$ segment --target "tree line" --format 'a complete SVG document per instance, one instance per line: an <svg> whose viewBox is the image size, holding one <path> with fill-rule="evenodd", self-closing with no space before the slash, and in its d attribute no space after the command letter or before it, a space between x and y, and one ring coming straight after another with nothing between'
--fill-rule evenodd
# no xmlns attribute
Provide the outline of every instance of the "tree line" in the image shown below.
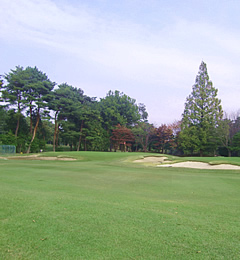
<svg viewBox="0 0 240 260"><path fill-rule="evenodd" d="M48 76L36 67L17 67L1 77L0 84L1 99L0 114L0 144L17 146L17 152L38 152L49 147L54 151L58 151L67 147L71 150L112 151L120 150L125 151L148 151L181 155L213 155L217 154L230 156L237 155L240 150L240 117L238 116L233 119L223 117L221 102L217 97L217 90L209 79L206 63L202 62L191 93L187 98L181 121L177 121L171 124L162 124L158 128L148 122L148 114L144 103L136 104L136 100L118 91L109 91L105 97L98 100L94 97L87 96L81 88L74 87L66 83L58 85L50 80Z"/></svg>

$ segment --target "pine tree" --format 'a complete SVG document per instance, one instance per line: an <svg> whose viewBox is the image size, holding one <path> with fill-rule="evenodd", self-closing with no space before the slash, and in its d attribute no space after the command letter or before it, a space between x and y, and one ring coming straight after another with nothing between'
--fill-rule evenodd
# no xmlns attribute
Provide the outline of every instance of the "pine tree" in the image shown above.
<svg viewBox="0 0 240 260"><path fill-rule="evenodd" d="M2 100L7 104L5 105L12 108L16 111L17 121L17 122L15 130L15 138L16 136L17 138L20 125L20 119L22 115L23 110L27 107L24 97L24 89L27 82L28 76L28 75L25 70L21 67L17 66L15 70L11 70L11 72L10 73L5 75L4 77L7 82L7 84L0 86L1 91L2 95Z"/></svg>
<svg viewBox="0 0 240 260"><path fill-rule="evenodd" d="M182 130L180 134L180 144L185 152L199 152L201 156L204 152L212 150L213 151L216 149L217 143L215 136L216 129L218 126L220 120L222 119L223 113L221 105L221 101L217 97L218 90L214 88L212 83L209 79L206 63L202 62L199 68L199 71L195 83L192 88L192 93L188 96L186 100L184 112L182 116ZM191 143L188 141L192 139Z"/></svg>

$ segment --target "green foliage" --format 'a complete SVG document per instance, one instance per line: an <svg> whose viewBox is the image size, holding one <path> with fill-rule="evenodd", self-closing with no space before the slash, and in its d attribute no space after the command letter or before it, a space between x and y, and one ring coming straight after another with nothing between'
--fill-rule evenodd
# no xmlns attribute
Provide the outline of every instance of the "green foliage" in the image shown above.
<svg viewBox="0 0 240 260"><path fill-rule="evenodd" d="M41 71L36 67L27 67L25 68L18 66L5 75L6 84L0 79L1 102L5 102L7 108L6 112L1 106L0 115L0 133L4 134L7 131L14 133L17 141L17 150L20 152L34 152L39 150L43 145L39 143L39 140L49 143L53 143L53 151L57 149L59 144L66 144L73 150L108 150L110 145L110 139L112 131L119 122L124 126L131 127L141 120L146 121L148 115L144 104L136 105L135 100L118 91L112 92L110 90L106 97L98 101L85 95L82 89L71 86L66 83L60 84L57 88L53 90L55 83L51 81L46 74ZM54 120L54 124L50 121L50 117Z"/></svg>
<svg viewBox="0 0 240 260"><path fill-rule="evenodd" d="M149 144L150 138L151 133L155 130L154 129L153 125L146 122L139 122L132 128L132 132L135 138L136 146L137 150L139 149L143 149L144 152L147 152Z"/></svg>
<svg viewBox="0 0 240 260"><path fill-rule="evenodd" d="M115 126L119 124L125 126L131 126L135 123L136 123L140 120L141 116L139 113L138 107L135 103L135 100L122 93L118 91L113 92L109 91L106 97L102 99L101 98L100 105L101 114L106 129L108 129L112 130Z"/></svg>
<svg viewBox="0 0 240 260"><path fill-rule="evenodd" d="M4 134L0 134L0 140L1 144L6 145L15 145L16 147L17 143L17 139L14 134L10 131Z"/></svg>
<svg viewBox="0 0 240 260"><path fill-rule="evenodd" d="M183 115L182 116L182 131L180 140L180 144L182 148L185 152L195 150L201 154L205 151L207 151L211 148L208 144L212 141L212 146L214 151L216 149L217 141L212 139L215 135L216 131L223 114L220 100L217 97L217 89L214 88L209 78L206 65L203 61L199 68L199 72L196 78L195 84L193 85L192 92L187 98ZM192 145L192 141L195 139L197 140Z"/></svg>
<svg viewBox="0 0 240 260"><path fill-rule="evenodd" d="M1 131L0 132L2 135L3 142L4 142L8 143L6 144L13 143L16 147L17 152L24 152L26 151L26 147L27 141L29 137L28 134L29 130L29 126L27 121L25 117L21 114L20 116L12 109L5 111L4 109L0 109L0 113L3 117L0 117L1 128L0 126ZM19 127L18 136L13 135L17 122L17 121L19 121Z"/></svg>
<svg viewBox="0 0 240 260"><path fill-rule="evenodd" d="M27 150L27 145L29 142L29 138L31 138L27 135L25 135L21 133L21 135L20 133L17 137L17 152L19 153L28 151Z"/></svg>
<svg viewBox="0 0 240 260"><path fill-rule="evenodd" d="M49 95L49 108L54 110L55 114L54 118L55 122L54 138L53 143L53 150L55 150L55 146L57 141L57 135L60 128L60 137L65 144L70 143L71 149L75 149L79 150L84 149L100 149L101 145L97 145L101 143L100 137L101 127L100 120L101 122L100 113L95 106L95 100L85 95L83 91L79 88L75 88L65 83L60 85L59 84L59 88L54 91L52 95Z"/></svg>
<svg viewBox="0 0 240 260"><path fill-rule="evenodd" d="M192 126L188 128L183 129L185 130L183 131L181 131L179 135L179 139L180 147L186 154L192 154L198 152L199 152L200 140L199 141L198 129L196 126Z"/></svg>
<svg viewBox="0 0 240 260"><path fill-rule="evenodd" d="M233 151L238 153L239 155L240 151L240 132L237 132L233 137L232 144L230 149Z"/></svg>
<svg viewBox="0 0 240 260"><path fill-rule="evenodd" d="M40 126L39 133L38 131L39 135L38 136L46 141L46 142L51 143L52 143L52 138L54 134L54 125L51 121L47 120L42 120Z"/></svg>
<svg viewBox="0 0 240 260"><path fill-rule="evenodd" d="M229 146L230 142L229 138L230 132L230 127L231 121L228 119L223 119L225 120L221 120L218 125L217 131L217 135L219 139L220 144L222 147L226 147L227 148Z"/></svg>
<svg viewBox="0 0 240 260"><path fill-rule="evenodd" d="M36 67L32 68L28 66L25 70L23 67L16 67L16 69L5 75L5 79L7 82L7 84L1 86L2 100L7 103L7 105L15 108L12 110L13 120L15 124L15 137L17 138L19 132L22 127L21 121L24 118L22 113L26 108L30 119L30 131L29 131L32 136L27 152L30 152L31 145L35 138L37 131L39 123L42 117L47 115L48 111L46 110L47 104L46 105L48 95L52 90L55 84L48 79L47 75L42 72ZM34 126L33 124L34 116L36 118Z"/></svg>
<svg viewBox="0 0 240 260"><path fill-rule="evenodd" d="M24 99L24 87L27 81L28 75L24 69L22 68L24 67L17 66L15 70L11 70L11 72L4 77L7 82L7 84L2 84L1 89L2 97L3 101L8 103L8 105L14 106L18 113L21 113L26 106L26 103Z"/></svg>
<svg viewBox="0 0 240 260"><path fill-rule="evenodd" d="M0 134L4 134L7 130L7 126L6 122L7 114L6 109L5 111L4 107L0 106Z"/></svg>
<svg viewBox="0 0 240 260"><path fill-rule="evenodd" d="M109 135L108 134L106 130L102 127L102 123L100 118L98 116L99 111L91 111L93 112L88 119L89 120L85 120L85 122L83 126L82 137L84 141L84 147L82 147L82 150L99 151L107 151L109 147L110 143Z"/></svg>
<svg viewBox="0 0 240 260"><path fill-rule="evenodd" d="M1 88L3 84L3 80L1 79L1 75L0 78L0 88Z"/></svg>
<svg viewBox="0 0 240 260"><path fill-rule="evenodd" d="M4 76L5 82L0 78L0 119L0 133L4 141L16 144L17 152L37 152L44 147L44 143L53 144L53 151L61 149L59 145L64 145L71 150L82 150L105 151L112 150L111 138L115 127L119 124L131 130L135 137L134 150L165 152L171 153L180 151L189 154L214 155L220 146L231 156L231 151L235 156L238 152L235 134L240 131L240 118L222 120L222 109L217 94L217 90L213 86L208 76L206 64L202 62L191 93L187 99L181 125L181 133L170 126L171 133L160 129L161 127L155 128L147 122L148 115L145 105L141 103L137 105L135 100L125 94L118 91L109 91L106 96L99 101L84 94L83 90L64 83L59 85L54 89L55 83L50 80L47 75L35 67L17 67ZM15 139L11 138L14 133Z"/></svg>
<svg viewBox="0 0 240 260"><path fill-rule="evenodd" d="M5 79L8 83L1 86L1 88L2 100L6 103L8 107L13 107L13 108L16 113L17 121L15 127L15 136L17 137L19 129L20 123L20 118L22 115L23 110L27 107L27 103L26 102L24 92L25 94L25 85L27 84L28 74L23 68L24 67L16 67L16 69L11 71L10 73L5 75Z"/></svg>
<svg viewBox="0 0 240 260"><path fill-rule="evenodd" d="M29 125L25 116L22 114L19 115L15 110L11 109L9 110L8 110L5 118L5 122L8 130L9 130L14 133L18 121L19 123L18 135L21 134L23 134L28 135L29 131Z"/></svg>
<svg viewBox="0 0 240 260"><path fill-rule="evenodd" d="M32 136L31 140L29 144L27 152L29 153L31 148L31 146L36 136L37 131L39 123L42 117L46 117L47 116L49 112L47 109L48 104L47 103L48 99L48 95L50 94L54 87L55 83L51 82L47 75L34 66L34 68L28 67L27 66L26 70L29 75L28 82L25 87L25 91L26 103L27 101L29 107L30 123L30 133ZM33 127L33 118L35 115L36 121Z"/></svg>
<svg viewBox="0 0 240 260"><path fill-rule="evenodd" d="M45 142L43 139L39 139L36 137L32 143L31 148L31 153L38 153L41 151L39 150L44 150L45 148L46 143Z"/></svg>
<svg viewBox="0 0 240 260"><path fill-rule="evenodd" d="M143 103L139 103L141 104L138 104L138 113L139 111L141 121L148 123L147 122L148 114L146 108L146 107Z"/></svg>

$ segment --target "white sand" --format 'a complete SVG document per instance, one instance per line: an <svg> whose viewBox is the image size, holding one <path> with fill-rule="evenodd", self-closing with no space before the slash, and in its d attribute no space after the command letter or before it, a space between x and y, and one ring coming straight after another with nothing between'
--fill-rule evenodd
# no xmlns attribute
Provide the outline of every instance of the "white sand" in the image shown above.
<svg viewBox="0 0 240 260"><path fill-rule="evenodd" d="M188 168L205 169L223 169L236 170L240 170L240 166L239 166L228 164L211 165L207 163L200 162L196 162L186 161L188 162L183 162L171 164L168 164L158 165L158 167L179 167Z"/></svg>
<svg viewBox="0 0 240 260"><path fill-rule="evenodd" d="M145 158L137 160L136 160L133 162L140 163L160 163L162 164L156 166L159 167L180 167L187 168L206 169L223 169L236 170L240 170L240 166L239 166L228 164L211 165L207 163L190 161L176 163L168 164L165 163L170 162L166 160L169 158L165 157L145 157Z"/></svg>
<svg viewBox="0 0 240 260"><path fill-rule="evenodd" d="M161 163L166 162L165 160L169 158L166 157L144 157L146 158L136 160L133 162L138 163L143 163L141 162L150 163L150 162L157 163Z"/></svg>
<svg viewBox="0 0 240 260"><path fill-rule="evenodd" d="M0 159L8 160L8 159L29 160L49 160L54 161L52 160L65 161L73 161L77 160L73 158L61 157L40 157L40 153L39 155L34 155L24 156L20 156L4 157L0 157Z"/></svg>

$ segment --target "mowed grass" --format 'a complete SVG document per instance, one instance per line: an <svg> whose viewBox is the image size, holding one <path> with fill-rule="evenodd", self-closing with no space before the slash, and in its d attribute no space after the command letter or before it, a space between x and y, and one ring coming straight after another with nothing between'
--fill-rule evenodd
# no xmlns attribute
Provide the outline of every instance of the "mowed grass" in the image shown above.
<svg viewBox="0 0 240 260"><path fill-rule="evenodd" d="M66 156L76 158L76 161L7 160L0 159L0 259L240 259L240 170L204 170L177 168L147 167L141 164L132 163L132 160L144 156L144 154L132 153L67 152L69 153L47 153L42 155L51 156ZM233 163L240 164L240 158L235 158ZM205 159L211 162L214 158ZM221 158L225 163L229 160Z"/></svg>

